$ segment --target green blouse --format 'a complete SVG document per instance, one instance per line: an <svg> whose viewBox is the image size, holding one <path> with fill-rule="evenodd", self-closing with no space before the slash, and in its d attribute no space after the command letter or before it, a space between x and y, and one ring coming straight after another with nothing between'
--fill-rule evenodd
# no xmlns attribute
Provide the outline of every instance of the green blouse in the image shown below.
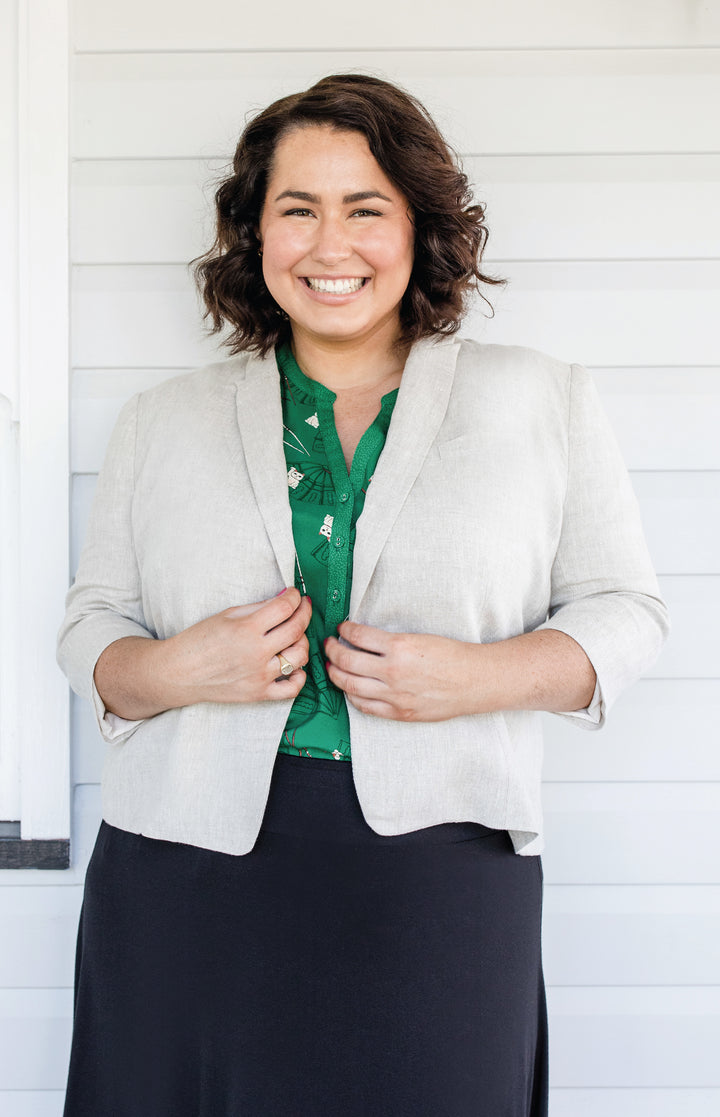
<svg viewBox="0 0 720 1117"><path fill-rule="evenodd" d="M288 345L279 348L276 355L280 374L285 453L296 556L296 587L312 598L313 612L308 632L310 654L305 685L293 704L278 751L314 758L351 760L349 722L344 695L329 681L325 668L324 641L348 615L356 525L363 509L366 493L383 447L397 395L397 389L382 397L380 412L357 445L349 475L335 425L333 408L335 393L302 373Z"/></svg>

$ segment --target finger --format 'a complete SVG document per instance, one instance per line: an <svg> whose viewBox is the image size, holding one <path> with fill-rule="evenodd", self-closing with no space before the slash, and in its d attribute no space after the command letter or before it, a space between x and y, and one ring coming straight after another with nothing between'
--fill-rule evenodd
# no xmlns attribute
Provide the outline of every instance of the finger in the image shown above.
<svg viewBox="0 0 720 1117"><path fill-rule="evenodd" d="M393 635L381 629L371 626L349 621L344 621L338 627L338 631L342 638L355 647L378 655L387 654L392 641Z"/></svg>
<svg viewBox="0 0 720 1117"><path fill-rule="evenodd" d="M272 655L269 663L268 670L273 679L281 677L289 677L296 671L307 665L309 658L309 648L306 642L300 642ZM287 667L288 663L292 667L292 671Z"/></svg>
<svg viewBox="0 0 720 1117"><path fill-rule="evenodd" d="M350 674L385 681L383 658L377 654L342 644L335 637L329 637L325 642L325 653L330 663L335 667Z"/></svg>
<svg viewBox="0 0 720 1117"><path fill-rule="evenodd" d="M328 676L333 683L351 698L387 700L388 692L387 684L376 678L351 673L341 669L327 660L326 667Z"/></svg>
<svg viewBox="0 0 720 1117"><path fill-rule="evenodd" d="M305 666L308 662L310 657L309 643L306 636L303 635L297 642L284 648L281 654L297 668Z"/></svg>
<svg viewBox="0 0 720 1117"><path fill-rule="evenodd" d="M276 675L268 684L266 694L267 700L295 699L306 683L307 677L304 670L299 668L288 676Z"/></svg>
<svg viewBox="0 0 720 1117"><path fill-rule="evenodd" d="M264 635L294 615L303 600L298 590L294 587L289 587L276 596L261 604L260 608L256 612L256 622Z"/></svg>
<svg viewBox="0 0 720 1117"><path fill-rule="evenodd" d="M312 615L312 604L311 599L307 596L301 596L296 609L277 623L266 630L265 635L269 635L276 629L282 625L289 622L297 622L299 631L304 632L309 625ZM287 637L287 629L282 634L284 639Z"/></svg>
<svg viewBox="0 0 720 1117"><path fill-rule="evenodd" d="M242 618L258 611L266 605L267 601L258 602L240 605L231 607L223 611L223 615L231 619Z"/></svg>
<svg viewBox="0 0 720 1117"><path fill-rule="evenodd" d="M311 615L310 605L302 605L291 617L273 628L264 635L263 639L268 659L289 647L307 640L305 633L309 623Z"/></svg>
<svg viewBox="0 0 720 1117"><path fill-rule="evenodd" d="M361 712L370 716L381 718L388 720L402 720L401 716L397 710L390 704L380 700L368 698L348 696L348 701L357 709Z"/></svg>

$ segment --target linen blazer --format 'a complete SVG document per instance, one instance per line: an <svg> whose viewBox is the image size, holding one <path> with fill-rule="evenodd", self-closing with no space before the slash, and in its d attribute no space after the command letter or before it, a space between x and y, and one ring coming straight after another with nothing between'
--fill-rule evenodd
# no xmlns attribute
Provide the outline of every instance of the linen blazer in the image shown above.
<svg viewBox="0 0 720 1117"><path fill-rule="evenodd" d="M357 528L349 617L391 631L434 633L471 642L493 642L541 628L561 629L583 646L598 676L590 708L566 715L588 727L600 726L617 694L653 662L667 632L667 617L647 550L629 478L588 372L527 349L448 339L416 343L407 361L388 435ZM193 705L131 723L106 712L92 681L95 663L106 646L124 636L165 638L229 606L267 599L294 582L294 550L283 444L279 377L275 359L243 355L174 379L131 398L120 414L99 479L85 545L59 637L58 659L75 690L94 702L100 730L109 743L103 776L103 817L111 824L133 832L239 855L251 850L258 833L289 702ZM374 831L388 836L448 821L470 820L509 831L517 852L528 855L541 851L541 728L536 712L511 710L430 723L400 723L364 715L349 705L354 780L364 817Z"/></svg>

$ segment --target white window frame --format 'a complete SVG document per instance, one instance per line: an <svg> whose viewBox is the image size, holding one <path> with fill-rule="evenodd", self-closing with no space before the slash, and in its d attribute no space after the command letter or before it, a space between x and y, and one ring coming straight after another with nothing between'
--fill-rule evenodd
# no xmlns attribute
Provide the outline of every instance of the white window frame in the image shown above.
<svg viewBox="0 0 720 1117"><path fill-rule="evenodd" d="M55 662L55 641L69 579L69 214L69 16L67 0L0 0L6 39L4 84L11 97L0 117L6 154L1 192L8 200L0 229L9 248L3 265L0 362L0 535L0 821L20 821L19 839L26 842L68 841L70 834L70 749L68 688Z"/></svg>

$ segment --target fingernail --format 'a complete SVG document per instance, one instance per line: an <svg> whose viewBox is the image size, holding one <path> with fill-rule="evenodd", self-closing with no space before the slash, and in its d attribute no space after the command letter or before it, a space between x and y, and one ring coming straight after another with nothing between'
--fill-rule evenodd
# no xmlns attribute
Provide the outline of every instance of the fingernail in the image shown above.
<svg viewBox="0 0 720 1117"><path fill-rule="evenodd" d="M280 596L286 592L288 587L284 587L276 596Z"/></svg>
<svg viewBox="0 0 720 1117"><path fill-rule="evenodd" d="M306 597L308 601L312 604L312 600L310 596L306 594Z"/></svg>

